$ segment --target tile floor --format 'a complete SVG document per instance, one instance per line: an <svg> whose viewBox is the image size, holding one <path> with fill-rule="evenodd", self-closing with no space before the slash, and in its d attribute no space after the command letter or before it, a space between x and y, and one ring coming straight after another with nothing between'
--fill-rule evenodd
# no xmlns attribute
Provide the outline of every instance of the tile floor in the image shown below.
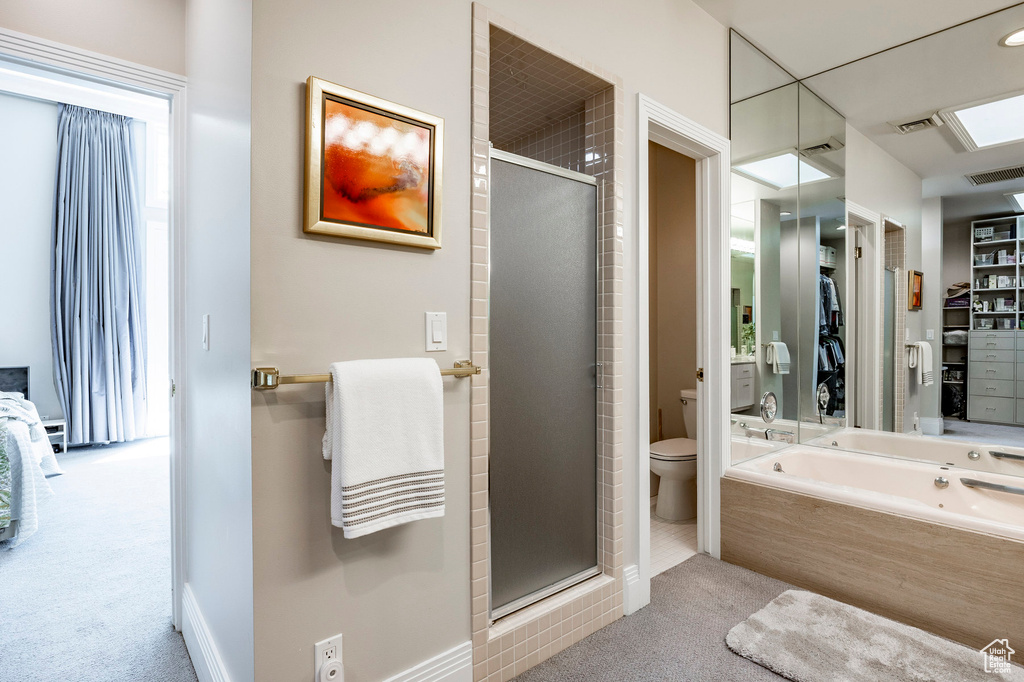
<svg viewBox="0 0 1024 682"><path fill-rule="evenodd" d="M651 528L650 532L651 568L651 577L657 575L679 564L697 553L697 527L696 518L690 520L677 522L667 521L656 516L654 512L656 501L654 497L651 506Z"/></svg>

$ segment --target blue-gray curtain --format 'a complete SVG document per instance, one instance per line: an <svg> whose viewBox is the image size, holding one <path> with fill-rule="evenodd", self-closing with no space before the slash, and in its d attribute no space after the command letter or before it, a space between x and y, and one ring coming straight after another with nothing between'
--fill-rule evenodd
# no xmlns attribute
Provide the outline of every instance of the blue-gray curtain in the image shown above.
<svg viewBox="0 0 1024 682"><path fill-rule="evenodd" d="M144 434L146 417L145 326L141 255L137 236L140 226L134 140L130 118L61 103L59 112L57 170L51 268L51 319L55 386L68 425L69 443L128 441Z"/></svg>

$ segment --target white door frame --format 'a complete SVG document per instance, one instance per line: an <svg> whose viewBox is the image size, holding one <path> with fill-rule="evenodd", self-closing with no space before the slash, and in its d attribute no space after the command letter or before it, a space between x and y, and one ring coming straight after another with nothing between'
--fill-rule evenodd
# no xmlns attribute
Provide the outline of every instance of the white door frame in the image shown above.
<svg viewBox="0 0 1024 682"><path fill-rule="evenodd" d="M169 332L169 375L176 390L170 404L170 511L172 572L172 610L174 627L180 631L182 619L182 600L186 564L185 473L187 457L185 450L185 407L184 403L185 323L185 169L186 77L18 32L0 28L0 55L56 71L91 77L108 84L167 98L171 104L169 122L171 167L169 219L170 251L169 277L170 309Z"/></svg>
<svg viewBox="0 0 1024 682"><path fill-rule="evenodd" d="M730 285L729 239L730 229L730 140L692 121L641 93L638 97L636 260L637 270L637 390L636 527L626 529L635 539L638 565L626 567L624 605L627 615L650 603L650 576L649 353L649 270L648 141L655 142L696 160L697 208L697 285L698 313L697 364L704 369L705 382L698 382L698 551L720 557L720 480L729 462L729 402L730 364L728 355L729 321L725 311Z"/></svg>
<svg viewBox="0 0 1024 682"><path fill-rule="evenodd" d="M848 404L853 406L855 411L854 420L846 420L849 427L858 419L864 429L881 430L882 408L882 336L881 327L884 313L882 283L882 270L884 266L884 244L882 215L846 200L846 222L850 233L858 232L866 238L861 241L864 279L861 291L857 291L856 260L851 246L858 246L854 241L848 241L847 256L848 268L846 300L847 309L856 312L853 316L847 316L847 323L854 322L854 333L848 334L847 355L855 360L854 371L846 376L854 378L847 387L855 387L856 393L848 397ZM857 358L880 359L873 362L865 362L857 366ZM864 348L858 348L858 337L864 340ZM862 225L853 230L853 225Z"/></svg>

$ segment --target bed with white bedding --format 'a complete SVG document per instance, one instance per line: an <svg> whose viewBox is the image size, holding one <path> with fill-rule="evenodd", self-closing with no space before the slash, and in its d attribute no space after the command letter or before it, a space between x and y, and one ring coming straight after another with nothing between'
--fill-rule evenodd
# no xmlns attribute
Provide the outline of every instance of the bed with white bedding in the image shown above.
<svg viewBox="0 0 1024 682"><path fill-rule="evenodd" d="M0 457L0 538L9 538L0 543L0 548L15 546L29 537L38 527L37 508L39 501L53 494L45 477L62 473L34 404L23 398L22 394L0 392L0 436L3 453Z"/></svg>

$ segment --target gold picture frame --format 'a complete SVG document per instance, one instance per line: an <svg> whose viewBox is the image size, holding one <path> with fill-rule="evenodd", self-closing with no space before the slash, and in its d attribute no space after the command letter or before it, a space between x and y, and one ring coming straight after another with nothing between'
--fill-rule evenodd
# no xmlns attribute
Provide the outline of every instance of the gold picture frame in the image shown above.
<svg viewBox="0 0 1024 682"><path fill-rule="evenodd" d="M391 243L434 250L441 248L441 224L443 119L311 76L307 80L307 108L304 221L303 232Z"/></svg>
<svg viewBox="0 0 1024 682"><path fill-rule="evenodd" d="M923 302L923 273L911 269L908 273L908 311L921 310Z"/></svg>

